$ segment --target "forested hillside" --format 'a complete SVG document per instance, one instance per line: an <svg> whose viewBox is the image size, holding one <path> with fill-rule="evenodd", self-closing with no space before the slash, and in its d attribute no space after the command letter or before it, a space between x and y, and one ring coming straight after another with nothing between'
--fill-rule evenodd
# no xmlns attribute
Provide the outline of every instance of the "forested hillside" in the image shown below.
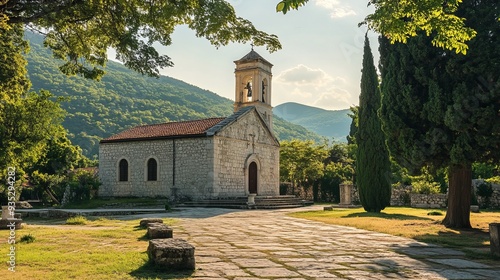
<svg viewBox="0 0 500 280"><path fill-rule="evenodd" d="M337 141L343 142L347 142L346 138L349 133L350 127L352 120L347 114L351 113L350 109L338 110L327 110L296 103L290 102L279 105L273 109L274 114L292 123L303 126L309 130L329 139L333 138Z"/></svg>
<svg viewBox="0 0 500 280"><path fill-rule="evenodd" d="M231 114L233 101L211 92L169 77L163 76L158 79L144 76L130 70L118 63L108 62L105 75L101 81L90 80L75 76L71 77L66 76L58 70L59 61L55 60L49 51L43 47L43 43L40 36L27 32L26 38L30 41L31 50L27 56L28 62L28 73L33 85L32 90L46 89L56 96L69 98L61 104L68 113L63 124L68 131L71 140L82 148L85 155L92 157L98 155L98 144L100 140L127 128L139 125L166 122L225 116ZM290 123L279 118L275 118L274 125L276 136L281 140L286 140L294 138L320 140L319 136L300 126Z"/></svg>

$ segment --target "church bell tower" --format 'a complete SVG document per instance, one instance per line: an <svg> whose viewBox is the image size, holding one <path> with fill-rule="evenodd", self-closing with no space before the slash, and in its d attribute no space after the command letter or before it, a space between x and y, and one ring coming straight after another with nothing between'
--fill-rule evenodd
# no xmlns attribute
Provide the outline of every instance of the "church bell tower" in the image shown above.
<svg viewBox="0 0 500 280"><path fill-rule="evenodd" d="M271 99L272 95L271 86L272 73L271 72L272 64L260 56L260 55L252 49L247 55L234 62L236 64L235 73L235 78L236 82L235 87L235 96L234 111L236 112L244 107L251 106L255 106L257 110L272 132L272 112Z"/></svg>

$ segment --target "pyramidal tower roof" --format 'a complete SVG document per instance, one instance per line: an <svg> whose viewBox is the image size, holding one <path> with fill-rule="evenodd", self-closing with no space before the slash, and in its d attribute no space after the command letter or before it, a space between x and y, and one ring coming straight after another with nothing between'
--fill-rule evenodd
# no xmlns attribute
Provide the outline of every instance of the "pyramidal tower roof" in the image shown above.
<svg viewBox="0 0 500 280"><path fill-rule="evenodd" d="M233 62L238 63L249 62L256 61L260 61L267 64L271 66L273 66L270 62L266 60L255 51L253 49L247 54L240 59L236 61Z"/></svg>

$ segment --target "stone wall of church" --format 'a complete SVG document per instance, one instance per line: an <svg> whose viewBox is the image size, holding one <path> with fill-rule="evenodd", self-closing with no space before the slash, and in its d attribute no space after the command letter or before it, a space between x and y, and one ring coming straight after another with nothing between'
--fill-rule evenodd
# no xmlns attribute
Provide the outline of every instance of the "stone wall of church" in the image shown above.
<svg viewBox="0 0 500 280"><path fill-rule="evenodd" d="M186 138L186 139L125 142L100 144L99 161L99 173L102 184L99 190L99 196L110 197L130 196L141 197L152 197L159 196L172 198L173 194L182 198L189 198L194 199L208 197L212 191L213 179L213 138ZM151 157L156 158L158 165L158 181L147 181L147 162ZM119 181L118 175L119 169L118 165L121 159L127 159L129 166L129 180L124 182ZM175 154L175 172L174 168L174 152Z"/></svg>
<svg viewBox="0 0 500 280"><path fill-rule="evenodd" d="M99 175L102 184L99 189L99 196L123 197L123 196L146 197L163 196L165 197L170 195L170 190L172 174L172 165L171 161L172 147L171 142L165 141L139 141L135 142L130 142L108 143L100 144L99 153ZM158 181L147 181L146 173L147 167L147 160L152 157L157 160L158 170ZM121 159L126 159L128 163L128 181L119 181L119 163Z"/></svg>
<svg viewBox="0 0 500 280"><path fill-rule="evenodd" d="M195 200L211 197L213 190L213 164L214 160L213 147L213 138L211 137L206 138L176 139L176 178L175 187L179 196L182 198L186 198Z"/></svg>
<svg viewBox="0 0 500 280"><path fill-rule="evenodd" d="M279 146L273 137L265 127L255 111L253 111L219 131L214 139L215 158L214 169L214 195L220 197L246 196L248 193L248 166L253 161L257 162L258 172L257 194L263 196L272 196L279 195Z"/></svg>

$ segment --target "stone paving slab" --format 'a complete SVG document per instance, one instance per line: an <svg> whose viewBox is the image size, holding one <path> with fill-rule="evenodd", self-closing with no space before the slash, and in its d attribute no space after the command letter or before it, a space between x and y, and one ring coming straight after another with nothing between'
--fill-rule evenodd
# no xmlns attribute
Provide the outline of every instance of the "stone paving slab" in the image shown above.
<svg viewBox="0 0 500 280"><path fill-rule="evenodd" d="M457 268L489 268L489 266L475 262L470 261L461 259L428 259L429 261L437 263L443 264Z"/></svg>
<svg viewBox="0 0 500 280"><path fill-rule="evenodd" d="M283 210L259 210L243 211L239 210L190 208L175 212L159 215L164 218L180 218L181 222L173 226L176 235L186 239L196 248L197 269L189 279L225 279L229 280L286 279L300 280L327 279L423 279L428 280L455 279L459 280L480 279L500 279L500 265L487 265L467 259L463 252L405 238L342 226L337 226L285 216L291 211L319 210L323 207L313 206L304 208Z"/></svg>

